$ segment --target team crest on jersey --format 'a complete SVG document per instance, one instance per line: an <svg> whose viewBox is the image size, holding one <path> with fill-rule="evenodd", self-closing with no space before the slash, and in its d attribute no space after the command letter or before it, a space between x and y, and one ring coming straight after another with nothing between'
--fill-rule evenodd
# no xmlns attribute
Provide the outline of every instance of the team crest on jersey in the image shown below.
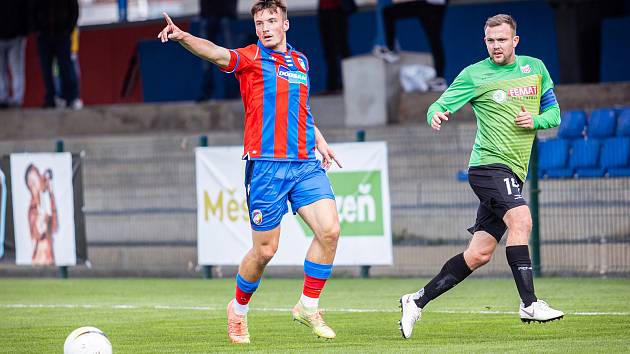
<svg viewBox="0 0 630 354"><path fill-rule="evenodd" d="M527 74L531 72L531 68L529 64L528 64L524 66L520 66L520 69L522 73Z"/></svg>
<svg viewBox="0 0 630 354"><path fill-rule="evenodd" d="M492 98L495 102L500 103L504 103L506 100L507 96L506 92L500 89L496 90L492 93Z"/></svg>
<svg viewBox="0 0 630 354"><path fill-rule="evenodd" d="M308 79L307 81L307 76L305 73L298 71L293 71L284 66L278 66L277 76L286 80L290 83L295 83L300 84L307 85Z"/></svg>
<svg viewBox="0 0 630 354"><path fill-rule="evenodd" d="M263 216L261 210L257 209L252 211L252 220L254 224L259 225L261 224L263 220Z"/></svg>
<svg viewBox="0 0 630 354"><path fill-rule="evenodd" d="M307 68L304 61L301 57L298 57L297 61L299 65L302 70L307 70Z"/></svg>

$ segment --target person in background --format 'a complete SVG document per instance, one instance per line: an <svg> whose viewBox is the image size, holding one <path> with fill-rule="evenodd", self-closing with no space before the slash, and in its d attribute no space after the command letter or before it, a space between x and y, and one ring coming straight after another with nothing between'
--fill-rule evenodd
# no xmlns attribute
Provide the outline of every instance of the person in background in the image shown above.
<svg viewBox="0 0 630 354"><path fill-rule="evenodd" d="M29 32L31 23L29 15L29 7L32 1L24 0L7 0L2 3L3 13L3 19L0 23L0 108L16 107L20 107L23 102L25 87L25 77L24 66L26 38Z"/></svg>
<svg viewBox="0 0 630 354"><path fill-rule="evenodd" d="M230 27L232 22L237 16L237 0L199 0L200 11L199 14L201 21L201 37L202 37L214 43L222 44L226 47L231 48L235 46L233 35ZM214 96L214 72L218 70L211 64L203 60L203 70L202 85L200 94L196 101L201 102L209 100Z"/></svg>
<svg viewBox="0 0 630 354"><path fill-rule="evenodd" d="M40 62L45 89L43 108L55 108L55 88L53 74L53 64L56 59L59 70L62 102L67 108L80 109L78 97L78 85L77 76L71 58L71 35L77 24L79 13L79 8L77 0L39 0L35 9L35 25L38 32L38 46Z"/></svg>
<svg viewBox="0 0 630 354"><path fill-rule="evenodd" d="M321 38L327 68L326 83L326 89L325 93L333 94L338 93L342 90L342 85L341 60L350 56L350 52L348 38L348 19L350 14L356 11L357 7L354 0L319 0L318 7L318 15Z"/></svg>
<svg viewBox="0 0 630 354"><path fill-rule="evenodd" d="M375 44L373 52L376 56L380 57L389 62L395 62L399 59L396 53L396 21L408 18L417 18L425 31L431 50L437 77L430 82L429 86L431 90L442 91L446 89L446 82L444 79L445 59L444 48L442 42L442 29L448 0L378 0L377 15L383 18L377 18L377 27L382 33L377 34L377 40Z"/></svg>

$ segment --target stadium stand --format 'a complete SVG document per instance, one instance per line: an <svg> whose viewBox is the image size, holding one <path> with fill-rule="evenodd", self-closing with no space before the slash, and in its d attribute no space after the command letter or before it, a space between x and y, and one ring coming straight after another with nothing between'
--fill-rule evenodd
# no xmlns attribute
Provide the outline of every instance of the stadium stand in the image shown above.
<svg viewBox="0 0 630 354"><path fill-rule="evenodd" d="M594 110L587 119L584 111L571 111L563 113L563 121L558 131L557 138L543 140L539 141L539 164L538 177L543 178L573 178L622 177L630 176L630 109L625 108L621 109L602 108Z"/></svg>
<svg viewBox="0 0 630 354"><path fill-rule="evenodd" d="M538 173L539 177L560 178L565 178L572 177L574 171L568 167L569 148L570 146L569 141L564 139L549 139L551 140L540 141L538 147L539 158Z"/></svg>
<svg viewBox="0 0 630 354"><path fill-rule="evenodd" d="M565 139L571 139L582 138L583 136L587 121L586 117L586 113L583 111L568 111L562 114L562 120L558 132L558 137Z"/></svg>
<svg viewBox="0 0 630 354"><path fill-rule="evenodd" d="M607 175L610 177L626 177L630 176L630 138L624 138L617 137L604 140L602 145L600 166L607 171Z"/></svg>
<svg viewBox="0 0 630 354"><path fill-rule="evenodd" d="M626 108L621 110L620 109L617 125L617 129L616 134L617 136L626 137L630 137L630 108Z"/></svg>
<svg viewBox="0 0 630 354"><path fill-rule="evenodd" d="M616 117L614 109L604 108L602 109L598 109L593 111L588 119L587 136L594 139L601 139L611 137L615 134L616 122Z"/></svg>
<svg viewBox="0 0 630 354"><path fill-rule="evenodd" d="M593 139L584 139L582 140L574 140L571 145L571 154L569 160L569 167L575 170L576 177L604 177L604 170L599 167L600 141Z"/></svg>

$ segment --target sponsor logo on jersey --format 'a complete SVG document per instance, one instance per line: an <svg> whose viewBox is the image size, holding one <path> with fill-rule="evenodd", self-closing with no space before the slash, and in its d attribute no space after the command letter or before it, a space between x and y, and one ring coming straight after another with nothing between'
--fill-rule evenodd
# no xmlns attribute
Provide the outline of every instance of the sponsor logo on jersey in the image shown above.
<svg viewBox="0 0 630 354"><path fill-rule="evenodd" d="M524 66L520 66L520 69L522 73L526 74L531 72L531 68L529 64L528 64Z"/></svg>
<svg viewBox="0 0 630 354"><path fill-rule="evenodd" d="M495 102L499 103L503 103L505 102L507 97L506 92L500 89L496 90L492 93L492 98Z"/></svg>
<svg viewBox="0 0 630 354"><path fill-rule="evenodd" d="M297 61L299 65L302 70L307 70L304 60L300 57L298 57Z"/></svg>
<svg viewBox="0 0 630 354"><path fill-rule="evenodd" d="M259 225L262 223L263 217L262 212L258 209L252 211L252 220L254 224Z"/></svg>
<svg viewBox="0 0 630 354"><path fill-rule="evenodd" d="M508 96L511 97L535 96L539 93L538 92L537 86L531 86L527 86L514 88L510 88L508 91Z"/></svg>
<svg viewBox="0 0 630 354"><path fill-rule="evenodd" d="M307 85L307 76L305 73L297 71L292 71L284 66L278 66L277 76L286 80L290 83L295 83L300 84Z"/></svg>

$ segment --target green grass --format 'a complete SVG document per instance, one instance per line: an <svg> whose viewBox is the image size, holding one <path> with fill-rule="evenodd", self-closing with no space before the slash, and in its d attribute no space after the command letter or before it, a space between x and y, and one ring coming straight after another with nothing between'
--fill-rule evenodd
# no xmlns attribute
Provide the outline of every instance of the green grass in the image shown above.
<svg viewBox="0 0 630 354"><path fill-rule="evenodd" d="M292 321L289 310L298 299L302 284L300 280L264 279L252 302L249 320L252 345L234 346L227 341L225 306L233 295L234 281L230 279L212 280L132 279L0 279L0 353L60 353L66 336L75 328L88 325L95 326L108 333L115 353L206 353L236 351L321 353L444 352L486 353L491 352L550 352L617 353L630 351L630 279L548 278L536 280L537 295L567 313L565 319L544 324L522 324L516 313L518 302L515 286L510 279L483 279L471 278L428 305L410 340L403 340L398 329L398 299L401 294L413 291L425 283L426 279L332 279L324 291L321 306L326 309L325 317L339 337L329 342L312 337L309 329Z"/></svg>

